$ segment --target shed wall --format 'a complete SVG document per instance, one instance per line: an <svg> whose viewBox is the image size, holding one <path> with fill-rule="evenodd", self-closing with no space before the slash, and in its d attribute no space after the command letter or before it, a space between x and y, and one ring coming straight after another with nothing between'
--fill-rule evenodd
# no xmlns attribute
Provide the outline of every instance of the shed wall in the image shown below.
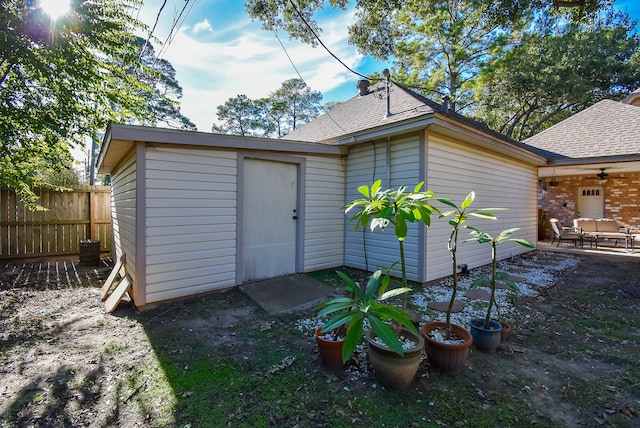
<svg viewBox="0 0 640 428"><path fill-rule="evenodd" d="M148 147L146 157L146 283L147 303L187 296L213 290L227 288L235 285L236 240L237 164L237 153L233 151L158 147Z"/></svg>
<svg viewBox="0 0 640 428"><path fill-rule="evenodd" d="M477 197L470 208L501 207L510 210L494 212L497 217L496 221L470 217L468 223L493 236L508 228L521 227L512 237L524 238L535 244L537 235L537 216L536 205L537 171L536 167L506 157L493 154L432 134L427 134L427 166L428 188L433 190L436 196L447 198L459 205L470 191L474 191ZM434 219L431 226L427 231L426 244L426 262L427 266L425 282L451 275L452 271L450 254L447 249L447 243L451 229L446 219ZM489 244L480 245L476 242L462 243L470 237L468 230L460 230L457 263L465 263L471 268L490 263L491 259L491 248ZM501 260L530 250L515 243L506 243L498 247L498 255Z"/></svg>
<svg viewBox="0 0 640 428"><path fill-rule="evenodd" d="M416 135L407 137L363 144L352 148L347 161L346 186L346 204L363 196L356 190L363 185L371 185L375 180L382 179L382 189L392 188L396 189L401 186L407 186L410 191L421 181L420 173L421 151L420 137ZM347 213L345 239L345 265L370 271L388 267L400 261L399 246L392 225L383 232L379 228L372 232L367 228L354 230L355 222L348 222L358 208ZM421 234L417 225L409 225L409 232L404 244L408 279L418 281L421 270L419 263L420 254L418 250ZM394 275L401 276L399 263L393 271Z"/></svg>
<svg viewBox="0 0 640 428"><path fill-rule="evenodd" d="M136 247L135 243L136 231L136 156L133 152L112 175L111 180L111 210L113 235L112 254L115 259L120 258L124 253L126 256L126 267L129 274L135 281L136 269ZM138 300L137 290L134 286L133 291L133 296L134 300Z"/></svg>
<svg viewBox="0 0 640 428"><path fill-rule="evenodd" d="M344 216L342 208L345 200L344 179L345 175L343 157L329 157L307 156L306 169L304 247L304 271L306 272L340 266L344 264L344 230L343 226Z"/></svg>

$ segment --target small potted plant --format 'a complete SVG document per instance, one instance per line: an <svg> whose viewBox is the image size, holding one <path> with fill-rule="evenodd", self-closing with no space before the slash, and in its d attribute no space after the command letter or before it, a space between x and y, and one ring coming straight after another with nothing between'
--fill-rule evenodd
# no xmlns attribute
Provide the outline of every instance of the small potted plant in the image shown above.
<svg viewBox="0 0 640 428"><path fill-rule="evenodd" d="M501 210L497 208L469 209L475 198L475 192L470 192L459 206L448 200L440 200L452 209L440 214L440 218L449 218L449 223L451 230L448 241L448 249L451 256L453 285L450 299L446 314L446 321L432 321L424 324L421 328L421 334L425 341L425 349L431 364L446 373L455 375L461 372L468 358L469 350L473 340L470 332L461 326L451 323L451 313L457 296L458 284L458 268L457 259L458 237L461 228L467 228L466 222L469 216L495 220L495 215L489 211Z"/></svg>
<svg viewBox="0 0 640 428"><path fill-rule="evenodd" d="M346 362L354 353L357 345L365 333L365 319L370 328L366 335L369 346L369 356L376 378L383 384L394 389L402 389L409 385L416 373L420 362L420 354L424 343L410 317L403 309L386 302L390 298L411 291L407 286L388 290L390 279L389 273L382 275L382 271L378 270L371 275L364 290L352 279L341 271L336 272L344 282L349 296L334 297L320 304L318 317L333 315L320 329L320 333L329 332L346 325L346 331L342 348L342 363Z"/></svg>
<svg viewBox="0 0 640 428"><path fill-rule="evenodd" d="M502 326L500 322L491 319L492 310L496 302L495 298L496 284L499 281L507 285L514 290L518 291L517 285L509 279L507 272L497 272L497 245L508 242L514 242L529 248L534 248L534 245L524 239L511 237L511 234L520 229L514 228L503 230L499 235L494 238L490 234L480 231L476 228L468 226L471 232L472 237L467 241L476 241L481 244L490 242L492 251L491 277L482 276L475 280L471 285L472 289L474 287L489 285L490 289L490 297L486 314L484 319L475 319L471 320L470 329L474 345L478 350L486 352L495 352L501 342L501 334Z"/></svg>
<svg viewBox="0 0 640 428"><path fill-rule="evenodd" d="M408 287L408 282L404 242L408 234L408 223L423 223L427 228L430 224L432 215L439 211L427 202L435 199L432 190L421 191L424 182L418 183L411 192L406 192L406 186L401 186L397 190L391 189L381 190L381 180L377 180L370 186L364 185L359 187L358 192L365 198L356 199L344 208L346 214L354 208L359 208L349 221L356 221L355 231L361 226L365 227L369 226L372 231L379 227L383 232L389 224L393 225L399 247L402 281L403 287ZM407 310L407 300L405 296L404 309Z"/></svg>

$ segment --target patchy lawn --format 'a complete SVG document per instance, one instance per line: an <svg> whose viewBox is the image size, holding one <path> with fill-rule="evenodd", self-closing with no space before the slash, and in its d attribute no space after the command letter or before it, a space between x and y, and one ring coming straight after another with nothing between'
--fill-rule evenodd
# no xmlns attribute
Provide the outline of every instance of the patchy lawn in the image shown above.
<svg viewBox="0 0 640 428"><path fill-rule="evenodd" d="M235 289L171 303L140 314L125 303L112 315L105 314L99 299L99 285L108 273L108 265L90 269L69 261L20 264L2 262L0 270L0 426L108 426L229 427L474 426L640 426L640 260L537 252L503 263L517 278L523 292L518 296L503 292L501 310L514 327L514 336L493 355L472 351L467 369L457 377L444 376L423 360L418 376L406 391L389 391L375 383L362 352L342 376L334 376L319 367L315 342L309 332L314 322L312 312L280 317L271 317ZM413 293L412 306L424 319L440 315L424 309L429 300L440 300L444 281ZM483 309L483 304L469 300L460 322ZM336 282L330 271L315 274L328 283Z"/></svg>

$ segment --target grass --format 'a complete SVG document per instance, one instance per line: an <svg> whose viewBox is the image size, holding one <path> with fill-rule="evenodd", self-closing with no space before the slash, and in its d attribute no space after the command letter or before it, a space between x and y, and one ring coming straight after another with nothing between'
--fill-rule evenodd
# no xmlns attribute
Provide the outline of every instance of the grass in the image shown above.
<svg viewBox="0 0 640 428"><path fill-rule="evenodd" d="M555 288L538 302L527 301L525 307L539 306L542 315L527 324L520 324L519 339L505 346L497 354L483 354L472 350L470 366L461 376L451 377L430 369L424 360L418 377L406 391L393 391L383 388L368 375L331 375L318 366L315 345L288 321L272 320L272 328L265 330L257 326L236 331L237 344L203 350L198 344L176 336L171 341L181 340L181 346L190 350L187 354L161 353L159 358L164 374L176 397L175 422L178 426L221 426L254 427L281 426L327 426L344 427L356 425L383 427L410 426L561 426L598 421L610 426L630 426L638 422L637 413L640 371L633 362L638 348L637 332L640 328L637 312L633 318L628 311L620 310L621 301L612 298L616 291L614 284L609 290ZM337 287L339 279L332 271L322 271L311 276ZM279 369L272 369L286 357L293 357L295 362ZM244 343L251 343L252 351L240 352ZM578 338L566 347L560 345L564 339ZM601 378L591 373L595 366L605 375ZM627 340L631 347L619 346Z"/></svg>
<svg viewBox="0 0 640 428"><path fill-rule="evenodd" d="M515 311L510 314L515 337L493 354L483 354L472 349L467 369L459 376L446 376L422 361L416 380L404 391L390 391L377 383L369 370L365 353L342 375L331 374L319 366L316 345L311 335L298 329L296 320L315 316L315 311L280 317L267 315L236 290L172 303L143 313L130 311L121 319L126 325L141 326L144 353L137 349L135 357L122 359L122 344L102 345L94 370L79 379L71 366L56 374L53 384L60 383L60 389L41 389L36 379L6 415L28 415L12 418L2 415L0 425L21 426L23 421L38 420L41 426L73 426L85 403L75 398L80 393L86 401L105 399L118 409L105 425L115 426L127 421L125 410L144 417L128 419L140 425L158 427L341 427L364 426L383 427L608 426L615 427L640 426L640 367L636 361L640 351L640 300L627 297L621 290L636 283L638 264L619 263L609 272L595 259L587 259L542 294L515 299ZM114 362L124 366L115 391L97 390L93 381L106 375L98 369ZM312 274L333 286L341 285L333 270ZM27 320L21 328L32 330L32 340L44 335L38 323ZM365 281L367 273L351 270L349 274ZM29 412L51 418L29 419Z"/></svg>

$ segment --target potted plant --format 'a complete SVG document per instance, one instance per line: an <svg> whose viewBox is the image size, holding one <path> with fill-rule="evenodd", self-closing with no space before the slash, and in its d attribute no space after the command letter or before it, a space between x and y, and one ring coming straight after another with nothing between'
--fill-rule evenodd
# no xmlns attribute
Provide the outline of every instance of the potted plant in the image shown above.
<svg viewBox="0 0 640 428"><path fill-rule="evenodd" d="M472 237L467 241L476 241L481 244L490 242L492 250L491 277L482 276L475 280L471 285L471 287L483 286L488 284L490 288L490 297L486 314L485 319L473 319L470 324L470 328L473 339L474 346L481 351L488 352L495 352L501 342L501 334L502 326L500 322L491 319L492 310L496 302L495 298L496 284L499 281L507 285L514 290L518 291L517 285L509 279L507 272L497 272L497 245L508 242L514 242L529 248L534 248L534 245L524 239L511 237L511 234L520 228L513 228L504 230L495 238L486 232L482 232L472 226L468 226L471 231Z"/></svg>
<svg viewBox="0 0 640 428"><path fill-rule="evenodd" d="M457 254L459 230L463 227L468 227L466 223L469 216L496 220L495 215L489 211L501 210L499 208L469 209L475 198L475 192L470 192L459 206L448 200L439 200L453 209L440 214L440 218L449 218L449 223L451 230L448 241L448 249L451 256L453 285L450 299L446 314L446 322L434 321L424 324L421 328L421 334L425 341L425 349L431 364L448 374L457 374L461 372L468 358L469 348L472 343L472 337L469 331L462 327L451 323L451 312L457 296L458 287Z"/></svg>
<svg viewBox="0 0 640 428"><path fill-rule="evenodd" d="M341 372L344 368L344 363L342 359L342 354L344 339L346 332L346 327L344 325L327 332L322 332L322 326L316 328L315 333L315 339L318 347L321 364L330 371Z"/></svg>
<svg viewBox="0 0 640 428"><path fill-rule="evenodd" d="M430 224L432 215L440 211L426 202L435 199L432 191L421 191L424 182L419 182L411 192L406 192L406 186L401 186L397 190L391 189L381 190L381 180L377 180L370 186L364 185L359 187L357 191L365 197L356 199L344 208L346 213L359 206L358 210L349 221L356 221L355 231L361 226L365 227L369 226L372 232L378 227L384 231L389 224L394 225L394 230L399 246L402 282L403 287L408 287L407 271L404 242L408 234L408 223L422 222L427 228ZM404 309L407 310L407 300L405 294Z"/></svg>
<svg viewBox="0 0 640 428"><path fill-rule="evenodd" d="M379 269L371 275L364 290L352 279L342 272L337 272L344 282L349 296L334 297L320 304L318 317L333 315L321 328L320 333L329 332L346 325L346 331L342 348L342 363L346 362L353 354L364 334L365 319L370 327L370 331L366 335L369 346L369 357L376 377L382 384L395 389L402 389L410 384L418 369L421 351L424 343L410 317L403 309L386 302L390 298L411 291L407 286L388 290L390 277L388 273L383 276Z"/></svg>

